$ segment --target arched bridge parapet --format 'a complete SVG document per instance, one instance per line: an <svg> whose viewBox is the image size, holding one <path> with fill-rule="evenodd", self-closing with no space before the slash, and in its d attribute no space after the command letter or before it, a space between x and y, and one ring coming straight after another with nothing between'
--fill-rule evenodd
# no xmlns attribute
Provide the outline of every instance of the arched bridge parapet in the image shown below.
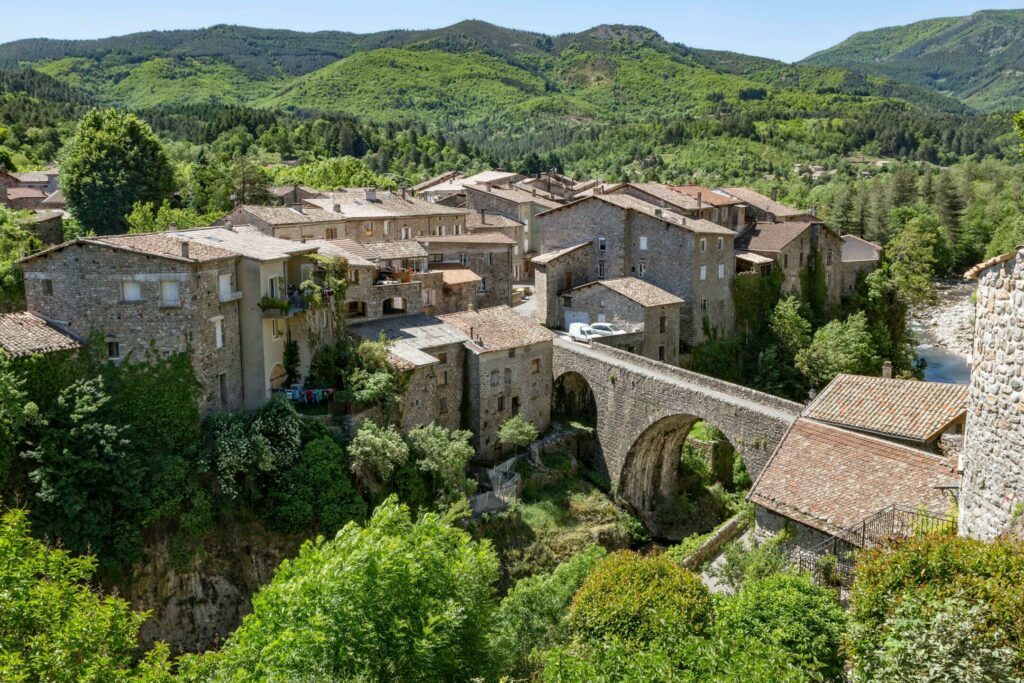
<svg viewBox="0 0 1024 683"><path fill-rule="evenodd" d="M759 476L770 455L803 408L800 404L599 344L584 346L559 337L554 344L553 372L556 379L567 373L576 373L585 379L593 393L597 417L597 465L605 471L615 492L640 513L658 494L669 495L678 464L679 448L693 422L704 420L717 427L740 453L752 478Z"/></svg>

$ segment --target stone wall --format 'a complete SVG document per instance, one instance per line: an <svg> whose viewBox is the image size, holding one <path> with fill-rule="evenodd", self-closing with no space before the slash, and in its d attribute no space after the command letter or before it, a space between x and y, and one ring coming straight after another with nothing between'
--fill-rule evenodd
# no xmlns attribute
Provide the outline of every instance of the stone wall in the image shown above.
<svg viewBox="0 0 1024 683"><path fill-rule="evenodd" d="M564 318L563 303L559 293L578 285L596 279L595 263L591 247L586 246L567 253L546 263L534 263L534 282L536 315L539 322L548 327L556 328L561 326Z"/></svg>
<svg viewBox="0 0 1024 683"><path fill-rule="evenodd" d="M600 322L614 323L628 330L639 328L643 331L639 353L649 358L678 365L680 332L680 304L644 307L631 299L597 284L576 289L562 297L563 317L568 310L587 312L589 323ZM660 321L663 315L665 319L664 332ZM570 298L571 306L566 307L565 299ZM611 344L619 348L629 348L618 344ZM560 326L567 328L563 319Z"/></svg>
<svg viewBox="0 0 1024 683"><path fill-rule="evenodd" d="M460 415L464 382L464 359L465 349L461 343L428 349L427 353L439 358L443 357L445 362L416 368L408 372L405 391L401 398L401 429L404 433L415 427L435 422L449 429L459 429L461 420Z"/></svg>
<svg viewBox="0 0 1024 683"><path fill-rule="evenodd" d="M963 477L961 485L959 527L961 534L988 540L1002 533L1024 507L1024 248L1015 257L984 269L978 275L973 361L963 453Z"/></svg>
<svg viewBox="0 0 1024 683"><path fill-rule="evenodd" d="M483 279L482 287L479 291L476 304L480 309L501 305L510 305L512 300L512 246L465 243L432 242L424 241L423 246L430 256L429 263L461 263Z"/></svg>
<svg viewBox="0 0 1024 683"><path fill-rule="evenodd" d="M832 537L831 535L814 528L807 526L759 505L755 505L755 537L760 541L768 540L786 529L792 534L791 545L799 549L810 550Z"/></svg>

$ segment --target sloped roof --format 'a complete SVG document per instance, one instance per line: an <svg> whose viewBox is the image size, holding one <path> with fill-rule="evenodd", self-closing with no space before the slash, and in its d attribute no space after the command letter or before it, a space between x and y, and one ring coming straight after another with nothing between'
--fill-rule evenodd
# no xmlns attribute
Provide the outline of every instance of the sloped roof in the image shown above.
<svg viewBox="0 0 1024 683"><path fill-rule="evenodd" d="M416 240L401 240L388 242L369 242L362 245L365 250L371 254L373 260L415 259L419 258L423 259L427 257L427 253L422 246Z"/></svg>
<svg viewBox="0 0 1024 683"><path fill-rule="evenodd" d="M455 264L431 264L431 271L436 272L441 272L443 283L450 286L466 284L475 284L481 282L481 277L469 268Z"/></svg>
<svg viewBox="0 0 1024 683"><path fill-rule="evenodd" d="M562 205L559 202L544 196L545 193L536 193L512 186L502 186L475 184L465 184L466 189L484 193L518 204L532 203L551 209Z"/></svg>
<svg viewBox="0 0 1024 683"><path fill-rule="evenodd" d="M26 187L15 187L7 189L7 196L9 200L20 199L45 199L47 195L38 189Z"/></svg>
<svg viewBox="0 0 1024 683"><path fill-rule="evenodd" d="M65 204L65 200L63 194L61 190L57 190L49 195L43 200L42 205L49 205L62 206Z"/></svg>
<svg viewBox="0 0 1024 683"><path fill-rule="evenodd" d="M439 244L461 244L511 246L515 244L515 240L497 232L474 232L469 234L459 235L433 236L416 237L416 241L427 246L432 243Z"/></svg>
<svg viewBox="0 0 1024 683"><path fill-rule="evenodd" d="M683 304L684 300L652 284L633 277L619 278L593 281L576 287L569 291L576 291L584 288L596 286L604 287L645 307L678 304Z"/></svg>
<svg viewBox="0 0 1024 683"><path fill-rule="evenodd" d="M435 176L415 185L411 188L413 192L421 192L447 181L456 179L461 177L461 173L457 171L448 171Z"/></svg>
<svg viewBox="0 0 1024 683"><path fill-rule="evenodd" d="M808 230L813 223L807 222L782 222L778 223L760 222L736 237L734 245L736 250L745 251L778 253L782 251L788 244Z"/></svg>
<svg viewBox="0 0 1024 683"><path fill-rule="evenodd" d="M49 210L38 210L34 211L28 216L20 220L25 223L37 223L46 221L57 218L62 218L64 215L64 211L57 209L51 209Z"/></svg>
<svg viewBox="0 0 1024 683"><path fill-rule="evenodd" d="M377 341L382 334L393 343L390 348L392 354L405 363L405 368L422 366L440 362L437 358L429 355L425 350L451 344L468 342L468 337L457 328L447 324L439 318L423 314L413 314L374 320L350 326L347 331L366 340ZM403 363L398 363L399 368L403 367Z"/></svg>
<svg viewBox="0 0 1024 683"><path fill-rule="evenodd" d="M414 216L453 215L465 215L466 210L424 201L407 192L404 197L397 192L376 190L372 191L373 199L367 199L367 188L347 188L323 193L318 196L304 200L305 204L318 207L337 216L348 220L397 218Z"/></svg>
<svg viewBox="0 0 1024 683"><path fill-rule="evenodd" d="M468 335L472 332L473 339L468 347L478 353L483 353L520 347L536 343L553 340L555 335L535 321L519 314L506 305L502 305L475 311L465 311L438 316L444 321Z"/></svg>
<svg viewBox="0 0 1024 683"><path fill-rule="evenodd" d="M471 231L492 228L509 228L522 227L523 223L505 216L491 212L485 212L475 211L467 215L465 224L467 229Z"/></svg>
<svg viewBox="0 0 1024 683"><path fill-rule="evenodd" d="M49 182L50 175L57 175L57 171L46 172L44 171L30 171L26 172L17 172L10 174L22 182L38 183L42 182L44 183Z"/></svg>
<svg viewBox="0 0 1024 683"><path fill-rule="evenodd" d="M236 253L210 244L189 241L188 254L183 253L182 244L187 241L174 233L145 233L78 238L53 246L21 259L18 263L25 263L53 252L61 250L73 245L86 245L99 246L182 262L199 263L236 257Z"/></svg>
<svg viewBox="0 0 1024 683"><path fill-rule="evenodd" d="M345 220L344 216L316 207L305 206L300 209L291 207L251 205L243 205L240 209L268 224L277 226L329 222L340 222Z"/></svg>
<svg viewBox="0 0 1024 683"><path fill-rule="evenodd" d="M58 329L39 316L29 312L17 312L0 315L0 349L13 359L40 353L46 353L79 349L82 345L76 338Z"/></svg>
<svg viewBox="0 0 1024 683"><path fill-rule="evenodd" d="M840 374L820 393L804 411L804 416L824 422L903 439L924 442L929 441L966 413L969 386L964 385L846 374Z"/></svg>
<svg viewBox="0 0 1024 683"><path fill-rule="evenodd" d="M869 260L877 260L881 257L882 246L852 234L846 234L841 236L842 245L841 250L841 260L845 262L854 262L858 259L849 258L858 247L865 248L874 252L874 258Z"/></svg>
<svg viewBox="0 0 1024 683"><path fill-rule="evenodd" d="M592 244L593 240L572 245L550 252L539 255L530 260L536 264L547 264L565 255Z"/></svg>
<svg viewBox="0 0 1024 683"><path fill-rule="evenodd" d="M316 247L319 254L332 258L344 258L350 266L365 267L373 267L372 256L362 246L351 240L339 239L337 240L306 240L305 244Z"/></svg>
<svg viewBox="0 0 1024 683"><path fill-rule="evenodd" d="M696 210L704 207L696 202L696 198L675 190L668 186L656 183L627 183L611 190L608 194L621 194L630 188L643 192L661 201L684 210Z"/></svg>
<svg viewBox="0 0 1024 683"><path fill-rule="evenodd" d="M735 258L758 265L764 265L774 263L774 259L767 257L751 252L738 250L734 252Z"/></svg>
<svg viewBox="0 0 1024 683"><path fill-rule="evenodd" d="M749 494L751 501L805 525L836 535L891 505L897 504L944 513L949 505L948 495L935 487L946 485L957 477L951 462L937 455L882 439L818 422L803 417L796 420L772 455Z"/></svg>
<svg viewBox="0 0 1024 683"><path fill-rule="evenodd" d="M316 246L269 236L250 226L235 226L231 228L216 227L192 229L167 233L183 240L188 240L191 245L202 245L227 251L256 261L271 261L283 259L302 254L312 253L317 250Z"/></svg>
<svg viewBox="0 0 1024 683"><path fill-rule="evenodd" d="M644 200L631 195L619 193L606 193L592 196L580 201L598 200L629 210L635 211L691 231L703 234L712 234L734 236L736 232L707 220L688 217L670 209L663 208Z"/></svg>
<svg viewBox="0 0 1024 683"><path fill-rule="evenodd" d="M743 203L742 201L734 197L729 196L704 186L690 184L686 185L671 186L672 190L689 196L695 199L699 193L702 203L715 207L728 206L732 206Z"/></svg>
<svg viewBox="0 0 1024 683"><path fill-rule="evenodd" d="M808 215L807 211L790 207L785 205L749 188L743 187L725 187L721 190L747 204L780 218L794 218Z"/></svg>

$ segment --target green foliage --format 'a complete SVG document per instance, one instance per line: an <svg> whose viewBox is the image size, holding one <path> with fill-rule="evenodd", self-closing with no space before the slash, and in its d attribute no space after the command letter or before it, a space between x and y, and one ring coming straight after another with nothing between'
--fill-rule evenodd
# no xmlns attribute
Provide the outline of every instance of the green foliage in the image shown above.
<svg viewBox="0 0 1024 683"><path fill-rule="evenodd" d="M297 340L294 339L289 328L282 355L282 362L285 372L285 385L288 386L298 383L301 378L299 374L300 352Z"/></svg>
<svg viewBox="0 0 1024 683"><path fill-rule="evenodd" d="M492 586L497 577L497 559L487 543L475 542L448 517L426 512L414 522L409 510L391 498L378 507L365 527L349 524L333 539L305 543L296 558L284 561L272 581L253 597L253 609L215 658L216 673L212 680L265 679L395 680L428 681L462 679L483 673L487 665L487 631L495 606Z"/></svg>
<svg viewBox="0 0 1024 683"><path fill-rule="evenodd" d="M73 557L63 550L52 550L30 536L27 514L20 510L9 510L0 520L0 582L5 596L0 603L0 678L9 681L133 681L133 663L139 628L146 614L133 612L126 601L93 593L89 586L97 565L95 559L87 555Z"/></svg>
<svg viewBox="0 0 1024 683"><path fill-rule="evenodd" d="M171 195L174 189L172 169L162 148L149 126L134 116L116 111L96 109L86 114L79 123L75 137L62 154L60 182L68 209L85 229L100 234L123 233L129 228L125 218L137 202L160 203Z"/></svg>
<svg viewBox="0 0 1024 683"><path fill-rule="evenodd" d="M584 582L573 600L568 619L573 636L581 641L619 640L627 645L641 649L650 644L669 643L687 636L701 634L713 619L710 594L699 578L663 556L644 557L632 552L619 552L611 555L596 566Z"/></svg>
<svg viewBox="0 0 1024 683"><path fill-rule="evenodd" d="M846 321L832 321L817 331L811 344L796 355L796 366L812 385L820 389L840 373L874 375L879 373L882 362L875 349L875 343L868 328L867 318L862 311L849 316Z"/></svg>
<svg viewBox="0 0 1024 683"><path fill-rule="evenodd" d="M801 313L799 300L792 296L780 299L773 312L769 323L771 332L789 357L795 357L799 351L810 345L812 325Z"/></svg>
<svg viewBox="0 0 1024 683"><path fill-rule="evenodd" d="M452 431L431 422L430 425L414 428L407 435L409 454L419 470L427 476L430 482L430 487L436 506L443 508L465 499L476 487L475 482L465 476L466 467L475 452L471 445L472 433L464 430Z"/></svg>
<svg viewBox="0 0 1024 683"><path fill-rule="evenodd" d="M785 547L791 537L786 530L769 539L764 541L752 540L749 545L742 538L732 541L724 548L722 563L711 569L710 573L735 592L749 582L756 581L785 571L790 562Z"/></svg>
<svg viewBox="0 0 1024 683"><path fill-rule="evenodd" d="M13 370L10 358L0 350L0 485L5 489L9 472L17 452L18 441L24 423L37 409L26 405L26 394L24 390L25 380Z"/></svg>
<svg viewBox="0 0 1024 683"><path fill-rule="evenodd" d="M189 208L173 208L168 200L158 206L152 203L135 202L131 211L125 218L129 233L143 233L162 232L172 229L184 229L211 225L219 218L220 214L203 214Z"/></svg>
<svg viewBox="0 0 1024 683"><path fill-rule="evenodd" d="M606 551L598 546L589 546L558 566L552 571L524 578L517 582L502 601L495 617L490 649L497 661L494 669L504 675L526 678L536 671L542 651L569 642L567 611L573 597L593 567L605 557Z"/></svg>
<svg viewBox="0 0 1024 683"><path fill-rule="evenodd" d="M361 487L372 495L380 493L391 477L409 461L409 448L393 426L383 427L371 420L362 420L356 434L348 448L351 469Z"/></svg>
<svg viewBox="0 0 1024 683"><path fill-rule="evenodd" d="M285 532L297 532L312 528L329 537L350 521L360 521L366 518L367 504L357 493L350 477L347 457L339 445L324 434L305 444L297 460L275 478L269 492L269 506L262 512L272 527Z"/></svg>
<svg viewBox="0 0 1024 683"><path fill-rule="evenodd" d="M716 628L722 639L729 640L751 639L778 646L819 669L829 678L837 678L844 671L841 647L846 622L845 613L832 590L815 585L806 575L777 574L745 583L737 593L718 602Z"/></svg>
<svg viewBox="0 0 1024 683"><path fill-rule="evenodd" d="M886 261L891 271L891 276L900 295L910 306L932 301L934 297L934 287L933 282L940 267L940 259L943 252L944 237L937 219L928 215L918 215L905 223L903 227L897 230L886 248Z"/></svg>
<svg viewBox="0 0 1024 683"><path fill-rule="evenodd" d="M0 205L0 313L24 309L24 287L21 270L15 261L42 247L41 242L23 227L19 223L20 214Z"/></svg>
<svg viewBox="0 0 1024 683"><path fill-rule="evenodd" d="M819 325L828 318L827 299L828 294L824 264L820 251L815 250L800 273L800 288L801 298L808 312L808 318Z"/></svg>
<svg viewBox="0 0 1024 683"><path fill-rule="evenodd" d="M984 606L977 625L980 642L984 647L1010 647L1014 652L1010 662L1015 676L1024 676L1023 624L1019 616L1024 613L1024 555L1020 541L1003 540L986 542L963 537L922 535L912 537L897 544L866 551L858 557L855 580L850 594L850 617L852 622L848 647L854 667L869 674L886 659L899 653L887 643L895 629L902 633L926 631L949 619L939 615L951 608L950 599L966 601L970 605ZM961 635L958 629L934 644L936 655L941 650L963 652L954 647ZM909 618L919 619L918 626L910 630L904 623ZM902 604L913 599L918 602L900 611Z"/></svg>
<svg viewBox="0 0 1024 683"><path fill-rule="evenodd" d="M518 414L506 419L501 425L498 431L497 437L500 444L511 447L517 451L523 447L532 443L539 437L539 431L534 425Z"/></svg>
<svg viewBox="0 0 1024 683"><path fill-rule="evenodd" d="M296 184L326 190L344 187L373 187L385 189L393 189L397 186L393 180L372 172L363 161L349 156L341 156L315 161L295 167L278 169L275 174L276 184Z"/></svg>

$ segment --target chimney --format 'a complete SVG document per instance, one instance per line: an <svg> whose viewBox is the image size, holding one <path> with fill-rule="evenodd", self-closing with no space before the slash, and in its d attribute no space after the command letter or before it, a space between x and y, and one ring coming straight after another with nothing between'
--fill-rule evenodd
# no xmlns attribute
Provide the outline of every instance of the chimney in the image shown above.
<svg viewBox="0 0 1024 683"><path fill-rule="evenodd" d="M816 207L811 207L808 212L812 217L816 217Z"/></svg>
<svg viewBox="0 0 1024 683"><path fill-rule="evenodd" d="M365 193L365 197L366 201L372 202L376 201L376 188L370 187L371 188L366 188Z"/></svg>
<svg viewBox="0 0 1024 683"><path fill-rule="evenodd" d="M778 193L778 189L777 187L773 187L771 191L771 195L770 197L773 202L778 200L777 199Z"/></svg>
<svg viewBox="0 0 1024 683"><path fill-rule="evenodd" d="M486 220L486 209L484 208L480 208L479 210L480 220L481 224L485 224Z"/></svg>
<svg viewBox="0 0 1024 683"><path fill-rule="evenodd" d="M892 371L893 369L892 362L887 360L883 363L882 370L882 377L888 379L892 379Z"/></svg>
<svg viewBox="0 0 1024 683"><path fill-rule="evenodd" d="M401 197L404 201L406 198L406 189L407 188L403 187L401 189Z"/></svg>
<svg viewBox="0 0 1024 683"><path fill-rule="evenodd" d="M181 243L181 256L186 259L189 259L190 257L189 241L184 239Z"/></svg>
<svg viewBox="0 0 1024 683"><path fill-rule="evenodd" d="M167 227L168 231L174 231L178 229L178 225L174 222L170 222Z"/></svg>
<svg viewBox="0 0 1024 683"><path fill-rule="evenodd" d="M702 193L698 192L696 196L697 202L697 208L700 209L702 208Z"/></svg>
<svg viewBox="0 0 1024 683"><path fill-rule="evenodd" d="M657 207L654 211L655 216L660 218L661 216L662 218L662 209Z"/></svg>
<svg viewBox="0 0 1024 683"><path fill-rule="evenodd" d="M333 212L336 213L341 213L341 207L340 203L335 203L333 206Z"/></svg>
<svg viewBox="0 0 1024 683"><path fill-rule="evenodd" d="M537 189L538 188L534 187L532 189L532 195L535 196L537 195Z"/></svg>

